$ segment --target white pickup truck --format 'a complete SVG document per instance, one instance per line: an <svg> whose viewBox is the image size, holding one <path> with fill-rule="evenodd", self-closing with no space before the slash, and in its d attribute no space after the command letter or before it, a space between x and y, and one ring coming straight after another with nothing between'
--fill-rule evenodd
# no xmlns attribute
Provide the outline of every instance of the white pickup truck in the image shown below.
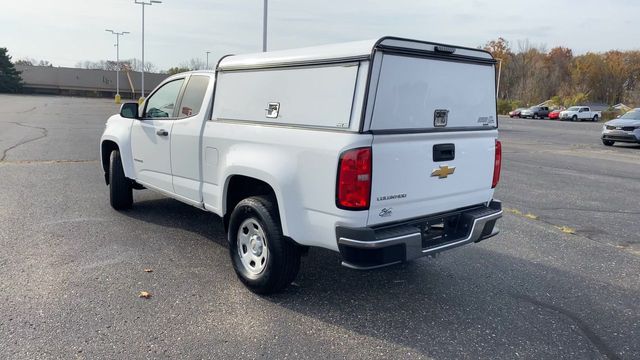
<svg viewBox="0 0 640 360"><path fill-rule="evenodd" d="M300 267L300 257L310 247L321 247L340 252L344 266L356 269L371 269L403 262L497 235L496 220L502 216L501 203L492 197L500 176L501 146L498 140L495 91L495 61L489 53L481 50L389 37L377 40L221 58L215 71L198 71L173 75L160 84L139 107L136 103L123 103L120 114L108 119L100 145L102 164L112 207L118 210L132 208L132 190L147 188L222 217L227 234L231 259L238 277L252 291L265 294L281 290L294 280Z"/></svg>
<svg viewBox="0 0 640 360"><path fill-rule="evenodd" d="M566 120L577 121L588 120L596 122L600 119L602 115L600 111L591 111L590 107L584 106L574 106L560 112L559 116L560 120Z"/></svg>

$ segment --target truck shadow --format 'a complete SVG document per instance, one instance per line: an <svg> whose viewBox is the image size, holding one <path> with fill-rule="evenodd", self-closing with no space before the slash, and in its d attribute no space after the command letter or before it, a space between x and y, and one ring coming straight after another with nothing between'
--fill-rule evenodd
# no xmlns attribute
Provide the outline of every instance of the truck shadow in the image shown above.
<svg viewBox="0 0 640 360"><path fill-rule="evenodd" d="M633 299L640 298L638 289L618 286L617 282L594 279L579 272L544 265L498 251L501 241L507 241L507 233L489 243L469 246L454 250L434 259L426 258L410 263L367 272L351 270L340 266L340 255L327 250L313 248L303 260L300 273L294 284L283 293L262 298L270 310L283 308L309 319L338 327L341 334L350 334L362 340L373 339L392 344L412 353L437 358L461 358L463 353L473 358L512 358L518 355L528 357L581 358L603 357L615 360L622 352L631 359L640 356L640 344L619 335L638 333L640 321L640 306ZM223 247L227 247L221 219L172 199L161 198L136 202L133 210L124 213L131 217L143 221L196 233ZM262 326L282 326L281 312L277 311ZM249 298L257 296L247 291L242 295ZM230 261L222 257L215 262Z"/></svg>
<svg viewBox="0 0 640 360"><path fill-rule="evenodd" d="M224 231L222 220L218 215L203 211L191 206L170 198L163 197L145 190L142 200L136 198L132 209L122 213L125 215L134 219L162 226L180 229L200 235L222 246L227 247L226 235ZM153 197L149 199L149 194Z"/></svg>

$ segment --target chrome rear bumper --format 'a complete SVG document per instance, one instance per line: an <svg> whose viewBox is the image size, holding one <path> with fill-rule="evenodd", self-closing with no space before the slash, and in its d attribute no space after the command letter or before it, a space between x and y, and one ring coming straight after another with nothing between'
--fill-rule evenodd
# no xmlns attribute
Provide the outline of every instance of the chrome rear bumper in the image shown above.
<svg viewBox="0 0 640 360"><path fill-rule="evenodd" d="M338 244L343 260L342 264L347 267L364 270L387 266L433 254L467 244L480 241L497 235L499 231L495 226L496 221L501 218L503 213L500 201L494 200L489 205L478 206L437 215L374 228L350 228L338 227L336 231Z"/></svg>

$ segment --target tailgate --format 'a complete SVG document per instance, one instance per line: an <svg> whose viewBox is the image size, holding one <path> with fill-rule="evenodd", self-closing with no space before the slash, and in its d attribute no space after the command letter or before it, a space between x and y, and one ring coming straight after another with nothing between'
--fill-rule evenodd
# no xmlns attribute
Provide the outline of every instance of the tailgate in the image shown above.
<svg viewBox="0 0 640 360"><path fill-rule="evenodd" d="M374 135L372 147L372 185L371 202L368 225L372 225L425 216L488 202L493 196L492 182L493 174L496 130L460 133L421 134ZM434 150L451 148L451 143L455 149L455 159L447 161L434 161ZM453 169L453 173L444 177L444 173ZM440 175L433 175L433 171L441 171Z"/></svg>

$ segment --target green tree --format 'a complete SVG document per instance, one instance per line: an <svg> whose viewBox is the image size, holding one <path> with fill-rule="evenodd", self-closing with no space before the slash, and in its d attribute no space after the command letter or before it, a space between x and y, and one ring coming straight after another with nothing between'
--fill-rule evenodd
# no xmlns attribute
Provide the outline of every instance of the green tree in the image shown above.
<svg viewBox="0 0 640 360"><path fill-rule="evenodd" d="M21 90L22 84L22 79L20 75L20 72L15 69L14 65L11 61L11 56L8 55L8 50L5 48L0 48L0 92L7 92L14 93Z"/></svg>
<svg viewBox="0 0 640 360"><path fill-rule="evenodd" d="M172 67L167 70L167 74L170 75L178 74L178 73L190 71L191 69L187 67Z"/></svg>

